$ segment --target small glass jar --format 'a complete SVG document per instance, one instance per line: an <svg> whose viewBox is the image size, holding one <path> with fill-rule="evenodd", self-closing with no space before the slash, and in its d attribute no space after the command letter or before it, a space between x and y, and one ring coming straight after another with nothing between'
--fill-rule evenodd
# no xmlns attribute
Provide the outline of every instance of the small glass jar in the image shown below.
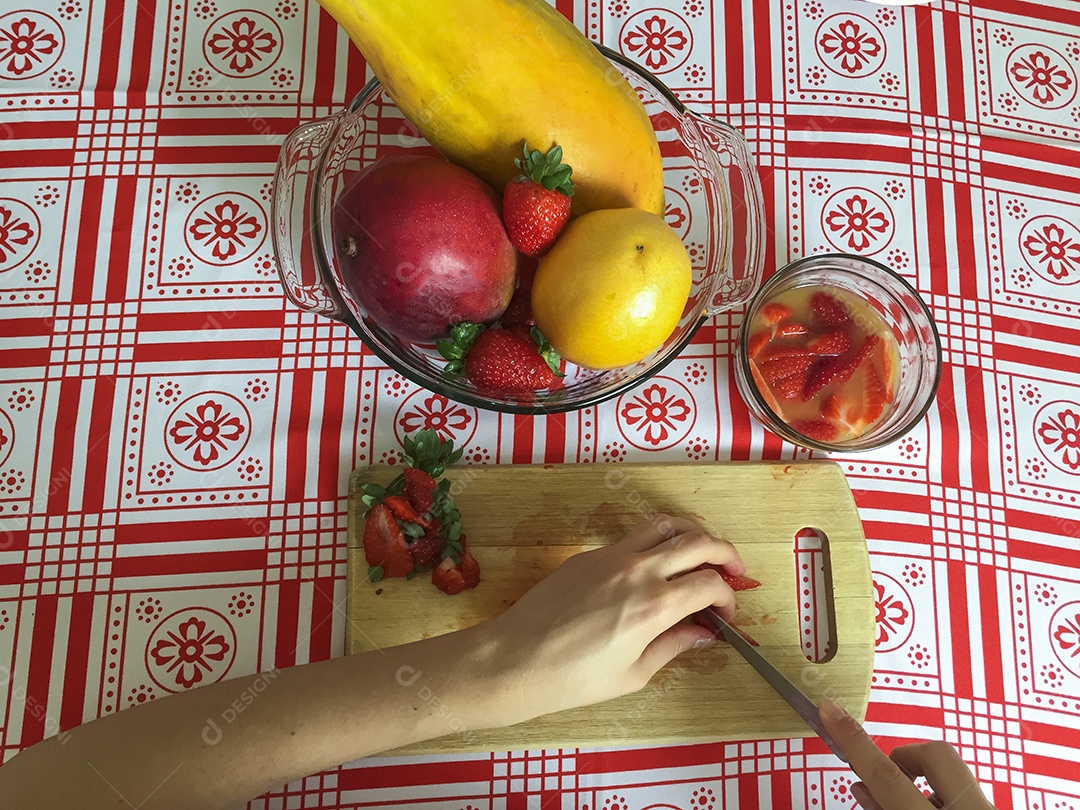
<svg viewBox="0 0 1080 810"><path fill-rule="evenodd" d="M860 256L843 254L828 254L801 258L781 268L761 288L750 302L741 328L735 361L735 377L739 392L752 414L769 430L789 441L808 448L840 452L866 451L892 443L907 433L922 419L934 399L941 375L941 351L939 334L930 312L918 294L904 278L883 265ZM760 310L779 295L792 288L836 287L867 302L881 317L894 336L899 358L899 377L891 404L883 415L859 436L833 442L809 438L798 433L770 408L753 379L749 356L750 331Z"/></svg>

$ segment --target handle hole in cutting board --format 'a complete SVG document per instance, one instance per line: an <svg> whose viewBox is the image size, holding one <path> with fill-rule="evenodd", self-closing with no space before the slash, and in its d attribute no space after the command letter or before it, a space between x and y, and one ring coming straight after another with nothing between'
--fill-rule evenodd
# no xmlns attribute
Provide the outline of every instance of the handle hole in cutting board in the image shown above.
<svg viewBox="0 0 1080 810"><path fill-rule="evenodd" d="M806 527L797 532L794 537L794 552L796 572L797 603L799 607L799 626L802 651L807 660L813 663L825 663L834 656L837 648L835 615L833 599L832 568L827 535L819 529Z"/></svg>

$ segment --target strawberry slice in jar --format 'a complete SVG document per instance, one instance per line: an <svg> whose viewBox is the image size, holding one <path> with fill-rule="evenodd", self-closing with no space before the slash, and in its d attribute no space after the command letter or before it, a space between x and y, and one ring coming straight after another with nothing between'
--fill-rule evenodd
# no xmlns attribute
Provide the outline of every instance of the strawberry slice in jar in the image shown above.
<svg viewBox="0 0 1080 810"><path fill-rule="evenodd" d="M845 290L827 285L787 289L760 307L750 326L750 341L755 353L749 362L752 378L764 403L790 428L814 442L839 443L862 436L889 413L898 381L898 348L892 332L881 315L870 303Z"/></svg>

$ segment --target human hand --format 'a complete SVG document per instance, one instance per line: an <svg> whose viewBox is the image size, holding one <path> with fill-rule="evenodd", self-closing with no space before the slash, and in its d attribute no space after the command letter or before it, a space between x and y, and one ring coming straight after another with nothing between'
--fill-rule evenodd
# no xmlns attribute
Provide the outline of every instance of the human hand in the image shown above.
<svg viewBox="0 0 1080 810"><path fill-rule="evenodd" d="M735 595L716 570L694 570L704 563L719 565L730 574L744 574L745 565L730 542L712 537L693 521L660 515L637 525L618 543L570 557L562 566L534 587L501 616L489 623L510 669L516 673L515 701L505 722L513 723L544 714L603 701L644 688L653 675L679 653L715 641L708 629L681 620L711 605L727 618L734 616Z"/></svg>
<svg viewBox="0 0 1080 810"><path fill-rule="evenodd" d="M859 723L833 701L826 697L820 706L822 722L861 780L852 784L852 793L863 810L925 810L946 807L950 810L993 810L971 772L952 746L942 741L919 743L896 747L888 757L877 746ZM928 800L912 782L918 776L925 776L934 793Z"/></svg>

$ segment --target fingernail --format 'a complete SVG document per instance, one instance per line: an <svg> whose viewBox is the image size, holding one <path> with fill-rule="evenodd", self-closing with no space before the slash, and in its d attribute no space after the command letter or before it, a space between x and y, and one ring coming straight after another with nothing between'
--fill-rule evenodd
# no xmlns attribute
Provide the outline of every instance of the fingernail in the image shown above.
<svg viewBox="0 0 1080 810"><path fill-rule="evenodd" d="M853 721L853 719L843 708L841 705L830 698L825 698L821 701L820 709L825 715L831 719L839 721Z"/></svg>
<svg viewBox="0 0 1080 810"><path fill-rule="evenodd" d="M693 649L702 649L713 646L717 643L715 638L711 637L703 637L695 640L692 645Z"/></svg>
<svg viewBox="0 0 1080 810"><path fill-rule="evenodd" d="M867 788L860 782L855 782L849 787L852 794L859 806L864 808L871 807L870 801L872 798Z"/></svg>

